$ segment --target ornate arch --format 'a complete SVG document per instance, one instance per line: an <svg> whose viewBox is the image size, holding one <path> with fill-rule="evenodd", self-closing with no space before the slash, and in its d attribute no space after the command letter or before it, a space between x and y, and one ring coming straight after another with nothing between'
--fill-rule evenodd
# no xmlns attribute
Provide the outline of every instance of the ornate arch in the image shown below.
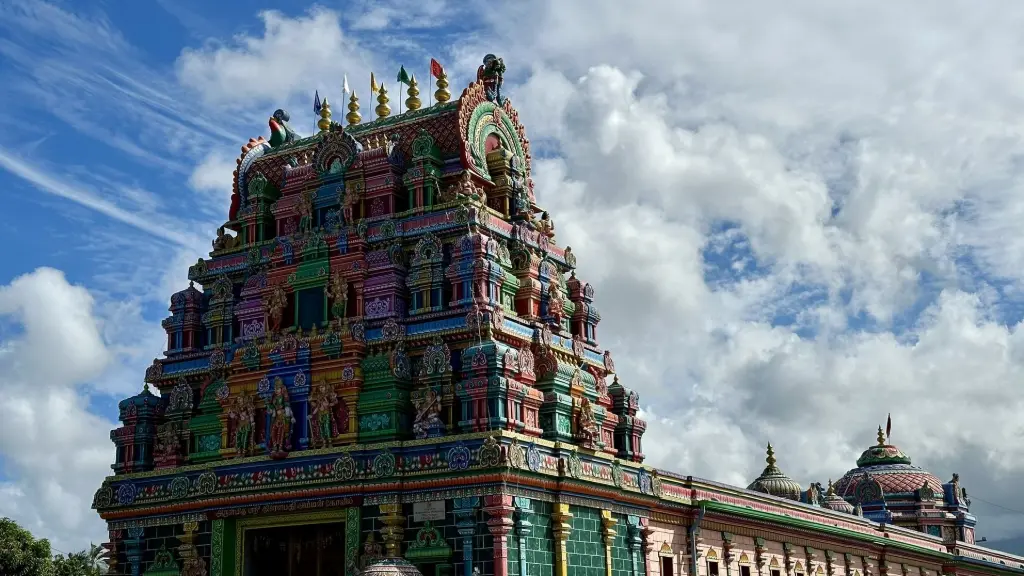
<svg viewBox="0 0 1024 576"><path fill-rule="evenodd" d="M518 164L525 180L530 175L531 161L529 149L529 142L525 135L525 130L519 121L518 114L507 99L501 105L487 100L482 82L474 82L463 92L459 104L460 151L463 162L481 176L490 181L489 173L486 164L486 144L488 136L495 135L514 156L514 163Z"/></svg>
<svg viewBox="0 0 1024 576"><path fill-rule="evenodd" d="M248 170L256 160L262 156L270 149L269 145L261 135L258 139L251 139L246 145L242 147L242 153L236 162L237 166L233 176L233 193L241 196L241 204L244 206L247 200L248 190L246 179Z"/></svg>
<svg viewBox="0 0 1024 576"><path fill-rule="evenodd" d="M361 146L348 132L336 126L332 126L331 130L325 134L315 149L313 164L317 172L321 177L333 172L341 175L353 164L357 157Z"/></svg>

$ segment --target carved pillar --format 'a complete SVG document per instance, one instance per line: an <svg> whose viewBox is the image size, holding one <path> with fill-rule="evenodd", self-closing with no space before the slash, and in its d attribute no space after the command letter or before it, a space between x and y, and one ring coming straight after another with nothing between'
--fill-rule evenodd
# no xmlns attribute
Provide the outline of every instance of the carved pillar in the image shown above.
<svg viewBox="0 0 1024 576"><path fill-rule="evenodd" d="M805 547L806 560L807 566L807 576L814 576L815 572L814 562L817 557L817 552L814 548L810 547Z"/></svg>
<svg viewBox="0 0 1024 576"><path fill-rule="evenodd" d="M478 497L454 498L454 511L456 518L456 524L457 530L462 539L463 563L463 576L472 576L473 548L473 539L476 529L476 519L475 514L480 502Z"/></svg>
<svg viewBox="0 0 1024 576"><path fill-rule="evenodd" d="M570 512L568 504L556 503L551 518L551 523L553 535L555 539L555 565L554 576L568 576L568 567L567 548L566 543L572 529L571 523L573 516Z"/></svg>
<svg viewBox="0 0 1024 576"><path fill-rule="evenodd" d="M616 533L617 519L613 518L610 510L601 510L601 532L605 546L605 558L606 576L612 576L612 547Z"/></svg>
<svg viewBox="0 0 1024 576"><path fill-rule="evenodd" d="M862 557L863 575L866 576L875 576L875 566L868 557Z"/></svg>
<svg viewBox="0 0 1024 576"><path fill-rule="evenodd" d="M519 576L529 576L527 568L526 551L527 542L526 538L531 534L532 524L528 521L528 517L531 512L531 499L523 497L517 497L514 499L515 511L514 519L515 523L515 533L518 539L518 548L520 572Z"/></svg>
<svg viewBox="0 0 1024 576"><path fill-rule="evenodd" d="M125 541L127 562L130 570L131 576L140 576L141 572L141 566L144 543L143 537L145 528L139 527L128 528L128 539Z"/></svg>
<svg viewBox="0 0 1024 576"><path fill-rule="evenodd" d="M646 576L651 576L651 567L650 563L651 553L654 544L652 538L654 531L649 525L649 519L645 518L641 518L640 523L640 533L642 541L644 572Z"/></svg>
<svg viewBox="0 0 1024 576"><path fill-rule="evenodd" d="M789 576L792 576L793 572L795 548L790 543L783 543L785 573Z"/></svg>
<svg viewBox="0 0 1024 576"><path fill-rule="evenodd" d="M630 515L626 517L627 527L627 542L631 563L631 576L639 576L639 567L638 556L642 551L642 543L640 535L639 517Z"/></svg>
<svg viewBox="0 0 1024 576"><path fill-rule="evenodd" d="M853 556L848 553L843 554L844 560L844 565L845 567L844 572L845 576L852 576L853 571L852 564Z"/></svg>
<svg viewBox="0 0 1024 576"><path fill-rule="evenodd" d="M404 536L406 518L401 514L403 506L399 503L391 503L389 504L381 504L379 508L381 515L380 519L384 525L380 530L385 546L385 557L390 558L397 558L401 557L401 546Z"/></svg>
<svg viewBox="0 0 1024 576"><path fill-rule="evenodd" d="M515 525L512 518L514 510L512 495L498 494L484 497L484 510L489 516L487 522L488 528L493 537L494 571L494 576L508 576L508 565L507 561L508 551L507 537Z"/></svg>
<svg viewBox="0 0 1024 576"><path fill-rule="evenodd" d="M731 567L735 556L733 552L733 535L728 532L723 532L721 533L723 544L723 561L725 565L726 576L731 576Z"/></svg>
<svg viewBox="0 0 1024 576"><path fill-rule="evenodd" d="M835 562L836 558L835 553L829 550L825 550L825 554L826 568L827 576L835 576Z"/></svg>
<svg viewBox="0 0 1024 576"><path fill-rule="evenodd" d="M200 557L195 545L194 541L196 537L195 532L198 531L198 523L194 521L184 523L184 533L179 539L182 544L178 547L179 555L182 559L182 565L181 576L206 576L206 565L204 560Z"/></svg>
<svg viewBox="0 0 1024 576"><path fill-rule="evenodd" d="M767 563L766 548L764 538L757 537L754 539L755 545L755 561L758 576L763 576L763 570Z"/></svg>

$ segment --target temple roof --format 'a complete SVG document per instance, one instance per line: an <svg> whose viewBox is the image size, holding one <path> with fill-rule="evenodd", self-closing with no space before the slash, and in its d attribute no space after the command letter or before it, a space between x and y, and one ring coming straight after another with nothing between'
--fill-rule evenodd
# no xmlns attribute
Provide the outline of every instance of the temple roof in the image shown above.
<svg viewBox="0 0 1024 576"><path fill-rule="evenodd" d="M927 485L934 494L942 493L942 483L939 478L917 466L912 465L910 457L895 446L888 443L888 436L879 426L878 433L878 443L864 451L857 461L857 467L847 472L835 485L835 491L844 498L864 502L895 494L911 494ZM879 488L882 494L875 494L875 488ZM869 485L877 483L877 487Z"/></svg>
<svg viewBox="0 0 1024 576"><path fill-rule="evenodd" d="M369 565L361 572L361 576L423 576L421 572L412 564L403 558L385 558L375 561Z"/></svg>
<svg viewBox="0 0 1024 576"><path fill-rule="evenodd" d="M772 445L768 443L767 448L766 466L760 476L749 485L747 489L757 491L780 497L796 500L800 500L802 492L801 486L785 474L777 467Z"/></svg>
<svg viewBox="0 0 1024 576"><path fill-rule="evenodd" d="M831 479L829 479L827 491L821 505L824 507L834 511L855 514L854 506L852 505L836 493L834 485Z"/></svg>

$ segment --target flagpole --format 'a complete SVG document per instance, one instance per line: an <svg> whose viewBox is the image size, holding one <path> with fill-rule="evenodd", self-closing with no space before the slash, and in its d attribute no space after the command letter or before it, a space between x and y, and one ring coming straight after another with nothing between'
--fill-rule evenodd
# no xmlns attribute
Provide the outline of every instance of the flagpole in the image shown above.
<svg viewBox="0 0 1024 576"><path fill-rule="evenodd" d="M402 82L399 82L399 86L397 92L399 102L400 112L399 110L399 115L403 114L402 113L402 107L403 103L402 94L401 90Z"/></svg>
<svg viewBox="0 0 1024 576"><path fill-rule="evenodd" d="M432 106L432 96L431 85L429 84L427 85L428 99L428 108ZM433 75L428 64L428 78L433 78Z"/></svg>

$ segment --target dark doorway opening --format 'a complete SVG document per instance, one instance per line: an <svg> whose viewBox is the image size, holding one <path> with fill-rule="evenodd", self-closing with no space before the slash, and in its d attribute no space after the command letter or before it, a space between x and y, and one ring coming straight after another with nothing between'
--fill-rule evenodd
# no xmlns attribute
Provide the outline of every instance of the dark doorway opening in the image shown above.
<svg viewBox="0 0 1024 576"><path fill-rule="evenodd" d="M244 576L345 576L345 523L319 524L245 530Z"/></svg>

